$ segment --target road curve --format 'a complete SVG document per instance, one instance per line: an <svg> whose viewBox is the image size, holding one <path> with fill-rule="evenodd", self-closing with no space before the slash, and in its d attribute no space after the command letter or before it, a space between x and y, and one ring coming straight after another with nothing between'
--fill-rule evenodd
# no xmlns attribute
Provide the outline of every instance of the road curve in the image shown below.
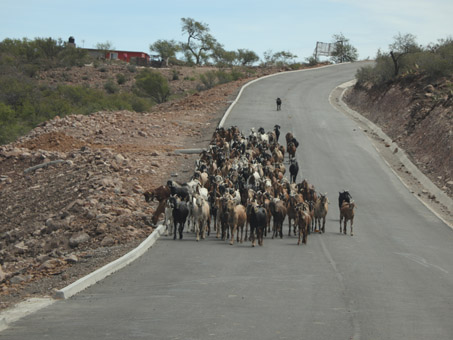
<svg viewBox="0 0 453 340"><path fill-rule="evenodd" d="M67 300L57 302L14 323L0 335L4 339L251 339L453 339L453 232L410 193L388 167L356 124L329 104L329 94L338 85L353 78L361 62L301 72L284 73L258 81L245 88L225 122L224 126L238 125L246 134L251 127L270 129L276 124L281 125L282 137L290 130L300 142L297 155L301 171L298 180L305 178L321 192L327 192L330 202L326 233L309 236L307 245L297 246L297 238L286 236L282 239L265 239L263 247L251 248L250 243L230 245L213 237L198 243L188 233L181 242L162 236L151 249L127 267ZM339 234L337 195L342 189L348 189L357 203L354 236ZM275 111L275 100L278 96L283 100L282 111Z"/></svg>

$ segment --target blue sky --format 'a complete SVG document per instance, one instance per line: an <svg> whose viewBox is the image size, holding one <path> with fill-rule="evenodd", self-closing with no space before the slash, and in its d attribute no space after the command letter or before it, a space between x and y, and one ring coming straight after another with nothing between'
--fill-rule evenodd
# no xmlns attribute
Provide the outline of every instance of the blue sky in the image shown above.
<svg viewBox="0 0 453 340"><path fill-rule="evenodd" d="M316 41L331 42L334 34L342 33L358 51L360 58L375 57L377 50L388 51L388 47L398 33L415 35L419 44L424 45L453 36L453 0L322 0L313 1L303 0L241 0L173 0L169 1L141 0L111 1L101 0L80 0L76 1L56 0L0 0L0 41L6 38L27 39L52 37L65 40L74 35L78 47L93 48L98 43L111 42L115 49L150 53L149 45L160 39L182 41L186 39L181 30L181 18L191 18L209 25L210 32L228 51L243 48L252 50L262 58L265 51L288 51L298 56L296 60L303 61L314 53Z"/></svg>

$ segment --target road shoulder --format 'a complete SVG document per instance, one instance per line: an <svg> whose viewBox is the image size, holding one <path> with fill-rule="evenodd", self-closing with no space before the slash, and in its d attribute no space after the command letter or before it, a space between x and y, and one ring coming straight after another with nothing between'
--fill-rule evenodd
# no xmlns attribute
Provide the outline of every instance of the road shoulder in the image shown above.
<svg viewBox="0 0 453 340"><path fill-rule="evenodd" d="M382 158L395 174L414 196L417 198L448 226L453 229L453 201L415 166L409 159L403 149L402 149L375 124L355 111L349 108L342 98L347 89L354 85L354 80L342 84L335 88L331 93L329 99L332 106L340 112L346 115L355 121L362 132L366 134Z"/></svg>

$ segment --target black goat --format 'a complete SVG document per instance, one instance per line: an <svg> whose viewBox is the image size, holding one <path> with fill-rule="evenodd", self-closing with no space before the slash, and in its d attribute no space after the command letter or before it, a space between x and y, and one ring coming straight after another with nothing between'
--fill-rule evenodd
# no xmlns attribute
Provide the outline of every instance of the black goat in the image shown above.
<svg viewBox="0 0 453 340"><path fill-rule="evenodd" d="M176 240L176 234L177 230L179 231L179 240L183 238L183 232L184 226L188 216L189 212L186 202L180 201L176 196L172 196L167 200L169 200L169 204L172 209L172 213L174 224L174 240ZM178 225L179 226L179 230L178 229Z"/></svg>
<svg viewBox="0 0 453 340"><path fill-rule="evenodd" d="M250 212L250 235L252 243L252 247L256 246L255 245L255 234L257 238L259 246L262 246L263 244L264 233L266 229L267 221L267 216L266 209L262 206L252 206Z"/></svg>
<svg viewBox="0 0 453 340"><path fill-rule="evenodd" d="M297 160L293 159L291 159L291 164L289 168L290 174L290 183L296 183L296 179L299 171L299 168Z"/></svg>
<svg viewBox="0 0 453 340"><path fill-rule="evenodd" d="M171 193L171 195L176 195L180 198L185 201L188 201L190 198L190 188L186 185L181 185L174 181L169 180L168 182L167 180L167 185L170 189Z"/></svg>

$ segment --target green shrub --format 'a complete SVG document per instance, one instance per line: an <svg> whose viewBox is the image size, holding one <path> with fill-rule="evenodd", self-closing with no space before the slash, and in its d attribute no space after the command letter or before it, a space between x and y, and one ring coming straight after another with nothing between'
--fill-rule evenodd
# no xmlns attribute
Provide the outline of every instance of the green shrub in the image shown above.
<svg viewBox="0 0 453 340"><path fill-rule="evenodd" d="M288 65L291 70L298 70L302 68L302 64L300 63L294 63L289 65Z"/></svg>
<svg viewBox="0 0 453 340"><path fill-rule="evenodd" d="M138 94L152 98L156 103L162 103L167 101L170 95L170 90L167 79L159 73L146 69L139 73L136 77L136 87L138 91Z"/></svg>
<svg viewBox="0 0 453 340"><path fill-rule="evenodd" d="M213 88L216 84L216 82L217 76L215 71L207 71L199 76L201 81L205 88L205 89L209 89Z"/></svg>
<svg viewBox="0 0 453 340"><path fill-rule="evenodd" d="M216 83L220 84L224 84L232 81L233 79L231 73L229 73L223 70L219 70L216 72L215 73L216 78L217 76L218 82ZM215 83L214 85L216 85Z"/></svg>
<svg viewBox="0 0 453 340"><path fill-rule="evenodd" d="M125 84L127 80L124 74L120 73L119 74L118 73L116 77L117 79L117 83L120 85L124 84L124 82Z"/></svg>
<svg viewBox="0 0 453 340"><path fill-rule="evenodd" d="M108 93L113 94L118 92L119 91L118 87L117 87L112 79L110 79L104 84L104 88L107 92Z"/></svg>
<svg viewBox="0 0 453 340"><path fill-rule="evenodd" d="M245 74L238 69L237 68L233 68L231 72L231 79L234 81L236 81L240 79L245 78Z"/></svg>
<svg viewBox="0 0 453 340"><path fill-rule="evenodd" d="M172 72L172 79L173 81L178 80L179 80L179 71L174 69Z"/></svg>

